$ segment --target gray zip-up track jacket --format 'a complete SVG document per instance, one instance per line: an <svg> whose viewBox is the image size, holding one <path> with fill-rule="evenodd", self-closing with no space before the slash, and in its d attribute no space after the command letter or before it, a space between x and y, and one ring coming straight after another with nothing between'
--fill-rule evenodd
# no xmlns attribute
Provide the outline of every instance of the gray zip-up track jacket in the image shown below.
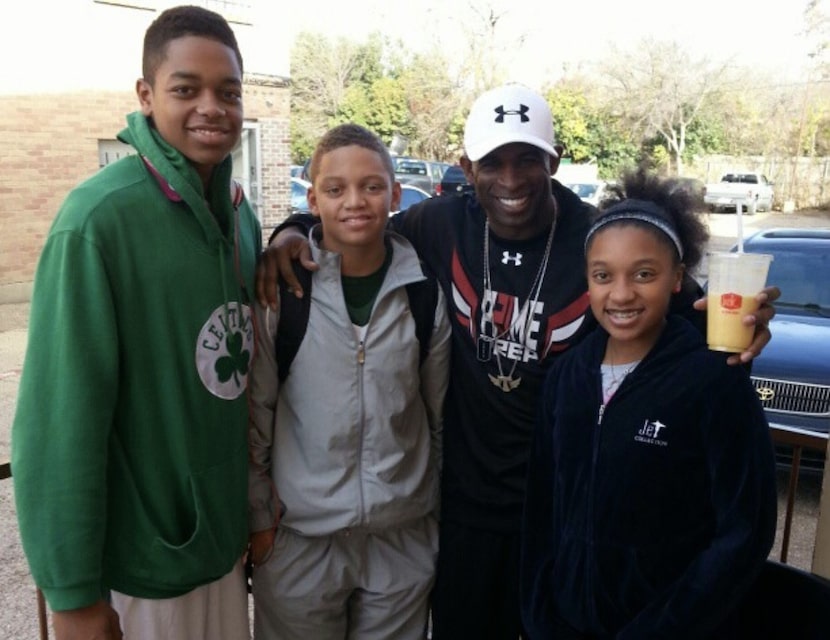
<svg viewBox="0 0 830 640"><path fill-rule="evenodd" d="M310 311L305 335L285 381L279 386L274 339L278 316L268 309L257 308L257 349L250 378L251 396L249 507L251 532L266 530L277 522L280 500L286 511L279 524L305 536L324 535L351 528L377 530L406 524L438 510L442 422L441 411L448 380L450 327L440 287L428 357L420 364L418 339L405 285L425 278L418 256L407 240L392 232L387 233L393 256L361 342L347 313L341 281L340 256L321 249L312 229L310 235L312 255L320 267L313 275Z"/></svg>

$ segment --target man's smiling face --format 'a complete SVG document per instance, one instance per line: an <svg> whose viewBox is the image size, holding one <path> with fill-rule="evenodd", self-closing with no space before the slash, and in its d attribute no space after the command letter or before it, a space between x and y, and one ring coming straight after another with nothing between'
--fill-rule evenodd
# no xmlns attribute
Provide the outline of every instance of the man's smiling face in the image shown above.
<svg viewBox="0 0 830 640"><path fill-rule="evenodd" d="M545 229L551 223L554 204L551 189L551 155L530 144L516 142L498 147L473 163L464 156L461 163L469 182L475 186L477 198L485 211L491 228L496 235L508 239L521 239L533 237Z"/></svg>

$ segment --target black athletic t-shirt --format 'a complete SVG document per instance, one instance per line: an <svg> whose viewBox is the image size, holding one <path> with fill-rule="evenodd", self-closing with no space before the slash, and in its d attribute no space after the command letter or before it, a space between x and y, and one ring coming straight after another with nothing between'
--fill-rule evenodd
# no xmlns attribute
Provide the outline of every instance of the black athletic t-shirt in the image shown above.
<svg viewBox="0 0 830 640"><path fill-rule="evenodd" d="M438 279L449 303L452 327L451 372L444 416L442 519L496 531L510 532L519 530L526 468L542 380L553 358L579 340L595 323L590 319L583 248L592 210L569 190L553 182L559 211L552 247L537 301L531 302L532 286L545 251L549 231L526 241L507 241L489 233L490 273L493 309L491 325L481 319L484 287L484 213L473 196L440 197L427 200L392 218L390 225L409 239ZM480 336L499 336L489 347L481 344Z"/></svg>

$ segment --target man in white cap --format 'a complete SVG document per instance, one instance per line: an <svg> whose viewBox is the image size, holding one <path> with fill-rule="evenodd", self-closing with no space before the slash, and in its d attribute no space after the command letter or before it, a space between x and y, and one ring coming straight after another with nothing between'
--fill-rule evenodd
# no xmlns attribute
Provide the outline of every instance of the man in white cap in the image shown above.
<svg viewBox="0 0 830 640"><path fill-rule="evenodd" d="M515 640L522 635L519 605L519 543L526 468L542 379L555 356L577 342L594 323L589 310L583 248L593 209L553 178L560 162L550 109L542 96L519 84L508 84L483 93L473 104L465 126L463 168L475 194L429 199L389 219L392 227L410 240L429 269L437 276L448 302L453 332L450 382L444 412L444 428L441 526L436 584L433 593L433 640ZM314 268L296 231L285 227L306 222L294 217L277 229L258 273L258 296L262 303L274 305L277 270L292 284L297 283L289 261L297 256L307 268ZM750 360L770 340L766 324L774 311L767 305L759 312L755 343L740 358ZM691 280L681 305L688 316L696 315L691 305L701 292ZM360 209L359 197L344 205L344 209Z"/></svg>

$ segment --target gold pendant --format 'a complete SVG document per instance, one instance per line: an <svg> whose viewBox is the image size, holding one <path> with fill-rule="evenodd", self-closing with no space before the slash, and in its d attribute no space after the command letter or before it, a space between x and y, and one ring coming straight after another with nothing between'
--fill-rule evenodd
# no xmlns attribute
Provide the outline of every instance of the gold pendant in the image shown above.
<svg viewBox="0 0 830 640"><path fill-rule="evenodd" d="M518 387L521 382L521 378L514 378L511 376L507 376L503 375L495 376L488 374L489 379L493 385L499 388L504 392L509 392Z"/></svg>

